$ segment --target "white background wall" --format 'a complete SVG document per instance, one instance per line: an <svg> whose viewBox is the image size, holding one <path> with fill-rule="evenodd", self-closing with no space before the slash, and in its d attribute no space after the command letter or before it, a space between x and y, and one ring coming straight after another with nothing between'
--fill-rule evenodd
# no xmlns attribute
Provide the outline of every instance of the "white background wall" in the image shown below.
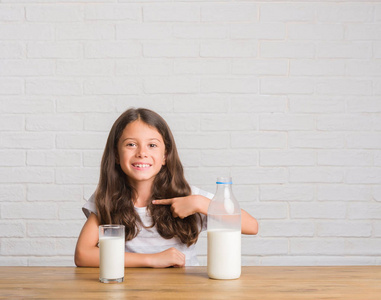
<svg viewBox="0 0 381 300"><path fill-rule="evenodd" d="M234 191L242 206L260 221L260 234L243 238L243 263L253 265L302 265L381 264L381 1L143 1L91 0L87 1L1 0L0 8L0 265L73 265L73 253L77 237L85 220L81 207L97 185L100 159L108 132L115 118L128 107L147 107L155 110L166 118L174 133L189 182L214 193L216 177L230 172L234 181ZM198 247L201 262L205 263L206 242L203 236Z"/></svg>

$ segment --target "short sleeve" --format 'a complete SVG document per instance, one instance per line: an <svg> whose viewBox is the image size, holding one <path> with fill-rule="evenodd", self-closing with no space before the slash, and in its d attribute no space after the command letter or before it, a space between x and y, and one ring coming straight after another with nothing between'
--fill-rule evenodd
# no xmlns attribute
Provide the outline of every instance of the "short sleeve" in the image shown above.
<svg viewBox="0 0 381 300"><path fill-rule="evenodd" d="M214 194L210 193L199 188L194 186L191 186L192 195L201 195L207 197L207 198L212 199L214 196Z"/></svg>
<svg viewBox="0 0 381 300"><path fill-rule="evenodd" d="M82 210L85 215L88 218L92 212L93 213L96 215L97 215L97 211L95 201L95 193L93 193L86 203L83 205Z"/></svg>

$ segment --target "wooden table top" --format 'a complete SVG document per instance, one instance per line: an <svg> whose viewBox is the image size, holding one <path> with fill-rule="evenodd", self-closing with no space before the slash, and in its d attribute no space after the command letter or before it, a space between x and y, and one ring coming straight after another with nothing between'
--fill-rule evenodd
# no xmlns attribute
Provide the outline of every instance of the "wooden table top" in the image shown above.
<svg viewBox="0 0 381 300"><path fill-rule="evenodd" d="M253 267L242 267L242 276L236 280L212 280L207 277L206 267L195 267L160 269L138 268L125 268L125 282L117 284L103 284L98 281L99 268L53 267L0 267L0 299L23 299L28 298L51 299L63 298L78 299L124 299L128 298L139 299L282 299L381 299L381 266L321 267Z"/></svg>

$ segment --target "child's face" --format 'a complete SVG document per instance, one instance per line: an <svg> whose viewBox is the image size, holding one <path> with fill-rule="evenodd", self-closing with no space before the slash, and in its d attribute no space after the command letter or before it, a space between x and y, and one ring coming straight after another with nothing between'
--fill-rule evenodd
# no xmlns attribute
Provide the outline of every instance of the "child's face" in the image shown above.
<svg viewBox="0 0 381 300"><path fill-rule="evenodd" d="M149 181L152 183L155 177L159 172L162 166L165 165L165 145L161 134L154 128L139 120L137 120L128 124L123 131L122 135L118 143L118 154L117 163L119 163L123 171L129 178L132 184L144 181Z"/></svg>

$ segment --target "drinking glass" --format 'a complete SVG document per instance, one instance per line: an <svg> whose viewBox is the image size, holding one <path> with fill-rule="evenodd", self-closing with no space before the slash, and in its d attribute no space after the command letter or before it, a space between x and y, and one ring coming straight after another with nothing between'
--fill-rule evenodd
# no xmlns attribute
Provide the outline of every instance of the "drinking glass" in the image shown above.
<svg viewBox="0 0 381 300"><path fill-rule="evenodd" d="M125 227L122 225L99 225L99 239L100 261L99 268L100 273L99 278L100 282L105 283L116 283L123 282L124 278L124 264L125 242Z"/></svg>

